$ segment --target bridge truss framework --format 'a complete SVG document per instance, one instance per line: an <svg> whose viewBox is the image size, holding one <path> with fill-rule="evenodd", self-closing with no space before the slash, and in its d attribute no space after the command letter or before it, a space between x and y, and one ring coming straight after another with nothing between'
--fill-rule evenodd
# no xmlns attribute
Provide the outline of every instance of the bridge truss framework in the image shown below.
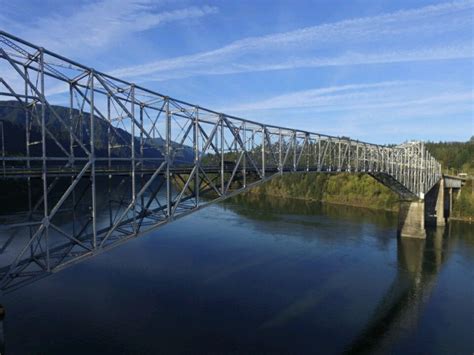
<svg viewBox="0 0 474 355"><path fill-rule="evenodd" d="M25 187L25 212L3 218L0 236L0 290L9 290L115 246L139 235L210 204L240 193L277 175L293 172L358 172L370 174L399 193L405 199L422 198L441 177L441 166L419 141L395 146L385 146L246 120L187 103L97 71L6 33L0 31L0 100L7 100L24 112L24 151L20 156L4 150L9 135L4 129L7 119L1 117L2 169L2 183L21 180ZM66 116L58 107L58 102L68 107ZM13 231L12 237L5 239L6 230ZM150 157L150 150L160 153ZM109 199L101 198L105 191Z"/></svg>

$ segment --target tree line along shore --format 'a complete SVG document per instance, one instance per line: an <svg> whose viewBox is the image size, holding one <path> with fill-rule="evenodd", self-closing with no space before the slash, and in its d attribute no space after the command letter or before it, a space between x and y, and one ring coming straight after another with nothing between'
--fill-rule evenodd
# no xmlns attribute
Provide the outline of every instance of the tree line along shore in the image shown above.
<svg viewBox="0 0 474 355"><path fill-rule="evenodd" d="M312 201L335 204L339 204L381 210L398 211L399 205L399 198L397 194L367 174L339 173L335 174L315 173L294 173L276 177L265 183L253 188L247 193L253 195L263 195ZM459 193L454 195L451 219L468 220L474 220L474 191L473 180L467 180Z"/></svg>

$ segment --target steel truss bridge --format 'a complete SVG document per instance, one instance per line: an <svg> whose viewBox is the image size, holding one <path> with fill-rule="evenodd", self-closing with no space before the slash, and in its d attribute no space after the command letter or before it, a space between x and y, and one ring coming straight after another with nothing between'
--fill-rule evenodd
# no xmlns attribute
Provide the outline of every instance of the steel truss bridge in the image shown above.
<svg viewBox="0 0 474 355"><path fill-rule="evenodd" d="M0 102L21 113L21 139L11 136L9 116L0 114L2 153L0 178L4 189L16 189L19 208L12 208L15 212L0 216L0 290L8 291L83 259L100 253L157 227L251 188L281 174L299 172L337 172L368 173L400 194L403 199L420 199L441 179L441 167L420 142L411 142L396 146L387 146L256 122L221 113L166 96L132 83L102 73L4 32L0 32ZM19 152L9 151L9 139L15 139L22 147Z"/></svg>

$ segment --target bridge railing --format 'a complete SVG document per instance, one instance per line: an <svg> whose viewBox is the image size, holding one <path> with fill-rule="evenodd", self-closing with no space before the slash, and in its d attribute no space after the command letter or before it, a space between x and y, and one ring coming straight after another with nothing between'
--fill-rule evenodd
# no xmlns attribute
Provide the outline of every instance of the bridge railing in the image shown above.
<svg viewBox="0 0 474 355"><path fill-rule="evenodd" d="M90 68L6 33L0 31L0 108L2 155L1 178L24 178L25 219L14 223L29 237L15 239L13 248L18 252L0 258L0 288L12 288L20 275L42 275L104 250L214 202L244 191L279 174L304 171L339 172L366 172L378 177L387 176L399 186L406 197L421 198L441 177L440 166L419 141L396 146L386 146L252 121L208 109L170 97ZM118 183L120 195L108 200L103 198L104 183L111 192ZM69 220L67 229L62 225L64 220ZM102 175L106 175L107 183L102 180Z"/></svg>

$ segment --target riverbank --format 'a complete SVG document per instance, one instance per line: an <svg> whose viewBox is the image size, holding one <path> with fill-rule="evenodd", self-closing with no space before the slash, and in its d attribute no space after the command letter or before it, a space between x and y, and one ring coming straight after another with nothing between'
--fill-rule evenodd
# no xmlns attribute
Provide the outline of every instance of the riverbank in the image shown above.
<svg viewBox="0 0 474 355"><path fill-rule="evenodd" d="M473 223L474 221L474 217L450 217L449 220L464 222L469 223Z"/></svg>
<svg viewBox="0 0 474 355"><path fill-rule="evenodd" d="M367 174L355 174L341 173L337 174L309 173L296 173L279 176L261 185L255 187L248 192L248 194L257 195L263 195L312 201L334 204L398 212L398 196L387 187L381 184Z"/></svg>
<svg viewBox="0 0 474 355"><path fill-rule="evenodd" d="M397 212L399 208L399 197L387 187L381 184L370 176L366 174L352 174L344 173L334 174L312 173L296 173L276 177L264 184L259 185L250 190L247 194L254 195L263 195L277 197L320 202L338 205L342 205ZM453 199L453 207L451 219L470 222L474 221L474 187L473 180L467 180L461 191Z"/></svg>
<svg viewBox="0 0 474 355"><path fill-rule="evenodd" d="M314 202L327 204L335 206L344 206L351 207L364 208L372 210L392 212L398 212L398 208L396 205L392 208L378 208L361 204L346 202L327 201L325 200L323 201L310 198L295 197L278 195L279 194L261 194L268 197L275 197L287 199L292 200L296 200L310 202ZM245 194L247 198L248 197L258 196L259 194L252 192L254 190L250 190Z"/></svg>

